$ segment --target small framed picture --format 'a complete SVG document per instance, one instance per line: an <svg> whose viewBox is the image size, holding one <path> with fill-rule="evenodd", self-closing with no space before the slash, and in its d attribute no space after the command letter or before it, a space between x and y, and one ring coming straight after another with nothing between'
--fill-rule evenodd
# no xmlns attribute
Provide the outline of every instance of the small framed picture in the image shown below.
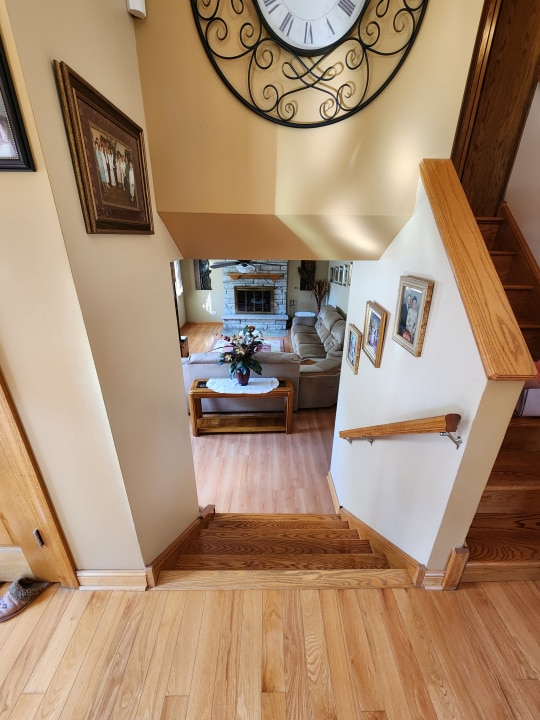
<svg viewBox="0 0 540 720"><path fill-rule="evenodd" d="M368 301L366 305L366 310L362 348L376 368L380 366L383 348L385 332L388 314L381 306L374 302Z"/></svg>
<svg viewBox="0 0 540 720"><path fill-rule="evenodd" d="M416 357L421 355L434 284L435 282L412 276L402 276L400 279L395 321L392 338L403 347Z"/></svg>
<svg viewBox="0 0 540 720"><path fill-rule="evenodd" d="M347 357L346 355L347 361L353 370L354 374L357 374L358 370L360 351L362 340L362 334L354 324L350 324L348 330Z"/></svg>
<svg viewBox="0 0 540 720"><path fill-rule="evenodd" d="M0 39L0 170L17 171L31 171L35 169L15 90L1 38Z"/></svg>
<svg viewBox="0 0 540 720"><path fill-rule="evenodd" d="M88 234L105 233L149 234L154 232L146 165L146 157L143 132L139 126L117 108L65 63L53 61L60 99L86 230Z"/></svg>

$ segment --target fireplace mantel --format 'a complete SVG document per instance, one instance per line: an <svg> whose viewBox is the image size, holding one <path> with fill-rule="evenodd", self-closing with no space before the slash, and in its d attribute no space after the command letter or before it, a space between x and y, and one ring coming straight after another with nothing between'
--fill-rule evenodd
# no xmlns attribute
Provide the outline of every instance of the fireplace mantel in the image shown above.
<svg viewBox="0 0 540 720"><path fill-rule="evenodd" d="M227 273L231 280L236 281L240 279L269 279L275 282L283 277L283 273Z"/></svg>

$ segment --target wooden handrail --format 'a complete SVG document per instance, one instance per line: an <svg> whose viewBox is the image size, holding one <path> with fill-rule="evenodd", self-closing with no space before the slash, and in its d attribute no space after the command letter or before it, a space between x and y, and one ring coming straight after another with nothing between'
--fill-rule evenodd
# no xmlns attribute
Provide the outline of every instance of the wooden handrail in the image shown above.
<svg viewBox="0 0 540 720"><path fill-rule="evenodd" d="M420 174L463 302L487 378L498 381L510 381L535 379L536 370L524 339L487 249L454 167L450 160L425 159L420 165Z"/></svg>
<svg viewBox="0 0 540 720"><path fill-rule="evenodd" d="M351 429L347 430L339 431L339 437L350 441L353 439L367 439L371 440L375 438L388 437L395 435L429 433L452 433L456 431L462 416L458 414L451 413L449 414L419 419Z"/></svg>

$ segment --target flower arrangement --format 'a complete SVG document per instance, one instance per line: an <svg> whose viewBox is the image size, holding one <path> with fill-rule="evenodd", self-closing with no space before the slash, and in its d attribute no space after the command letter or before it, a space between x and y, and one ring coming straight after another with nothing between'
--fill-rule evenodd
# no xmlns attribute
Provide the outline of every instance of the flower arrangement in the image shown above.
<svg viewBox="0 0 540 720"><path fill-rule="evenodd" d="M225 341L229 344L220 355L218 362L218 366L228 362L230 365L229 373L232 379L241 374L248 377L251 370L260 375L263 369L255 355L261 348L264 339L260 332L252 325L247 325L238 333L232 336L222 336Z"/></svg>

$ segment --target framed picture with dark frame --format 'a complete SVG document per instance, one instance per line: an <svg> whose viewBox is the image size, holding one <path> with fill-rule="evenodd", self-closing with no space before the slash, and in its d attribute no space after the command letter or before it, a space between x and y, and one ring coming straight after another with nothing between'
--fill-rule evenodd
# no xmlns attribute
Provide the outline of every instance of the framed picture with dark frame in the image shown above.
<svg viewBox="0 0 540 720"><path fill-rule="evenodd" d="M395 341L416 357L421 355L434 285L433 281L411 276L401 276L400 278L395 320L392 337Z"/></svg>
<svg viewBox="0 0 540 720"><path fill-rule="evenodd" d="M364 351L376 368L380 367L381 360L384 342L384 338L388 314L381 306L374 302L368 301L366 305L366 311L362 347Z"/></svg>
<svg viewBox="0 0 540 720"><path fill-rule="evenodd" d="M65 125L87 234L106 233L149 234L154 232L146 164L143 130L103 96L64 62L54 61L54 68Z"/></svg>
<svg viewBox="0 0 540 720"><path fill-rule="evenodd" d="M15 171L34 171L35 167L31 153L15 89L8 64L3 42L0 36L0 170Z"/></svg>
<svg viewBox="0 0 540 720"><path fill-rule="evenodd" d="M354 374L357 374L358 370L361 345L362 341L362 334L354 324L350 324L348 330L347 354L346 357L348 363L353 370Z"/></svg>

